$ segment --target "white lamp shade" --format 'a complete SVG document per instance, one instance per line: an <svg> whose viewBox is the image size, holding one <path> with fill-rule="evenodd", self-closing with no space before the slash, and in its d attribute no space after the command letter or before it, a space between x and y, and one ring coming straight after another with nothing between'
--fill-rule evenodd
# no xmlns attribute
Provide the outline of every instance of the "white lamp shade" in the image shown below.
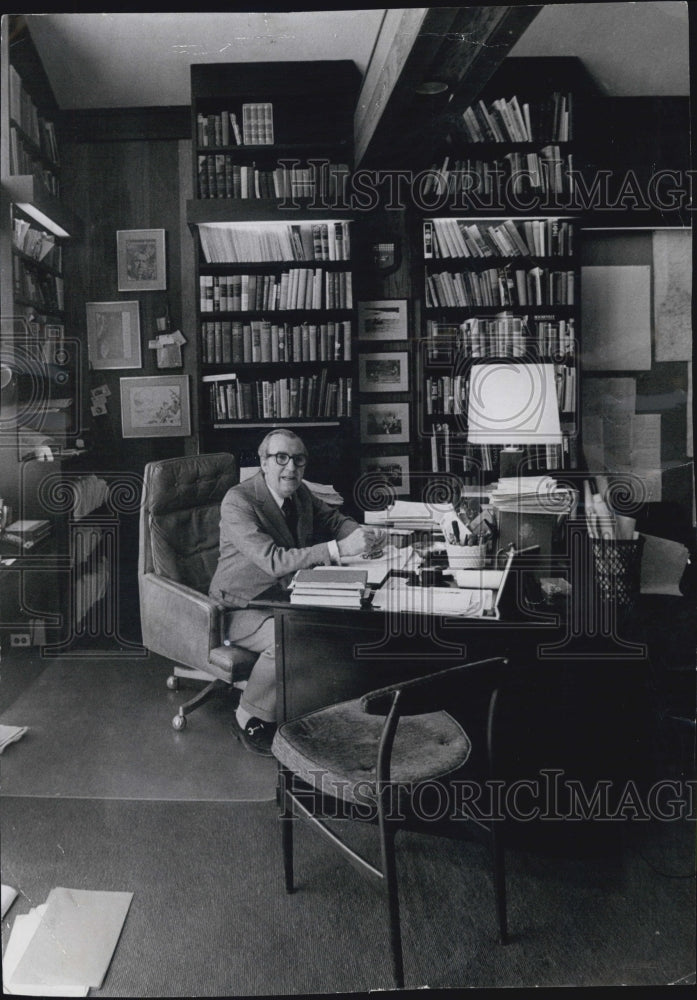
<svg viewBox="0 0 697 1000"><path fill-rule="evenodd" d="M522 445L527 444L562 444L554 365L548 364L494 362L473 365L470 373L468 399L468 442L476 444Z"/></svg>

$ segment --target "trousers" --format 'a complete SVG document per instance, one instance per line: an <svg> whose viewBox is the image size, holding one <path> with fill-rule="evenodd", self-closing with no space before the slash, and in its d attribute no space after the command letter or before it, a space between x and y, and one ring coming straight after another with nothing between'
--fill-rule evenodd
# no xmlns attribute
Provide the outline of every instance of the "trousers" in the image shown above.
<svg viewBox="0 0 697 1000"><path fill-rule="evenodd" d="M274 618L266 612L254 609L241 609L229 613L226 625L227 638L236 645L260 654L253 666L240 700L240 707L251 715L265 722L276 723L276 684Z"/></svg>

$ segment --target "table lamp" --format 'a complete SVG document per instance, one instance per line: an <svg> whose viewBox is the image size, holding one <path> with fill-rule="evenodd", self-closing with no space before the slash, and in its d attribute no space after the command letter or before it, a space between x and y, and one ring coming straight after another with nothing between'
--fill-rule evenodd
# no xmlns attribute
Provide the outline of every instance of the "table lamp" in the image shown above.
<svg viewBox="0 0 697 1000"><path fill-rule="evenodd" d="M560 424L554 365L542 363L488 362L472 365L469 381L467 415L467 437L469 443L484 445L502 445L499 470L502 477L516 474L524 454L522 445L561 445L563 440Z"/></svg>

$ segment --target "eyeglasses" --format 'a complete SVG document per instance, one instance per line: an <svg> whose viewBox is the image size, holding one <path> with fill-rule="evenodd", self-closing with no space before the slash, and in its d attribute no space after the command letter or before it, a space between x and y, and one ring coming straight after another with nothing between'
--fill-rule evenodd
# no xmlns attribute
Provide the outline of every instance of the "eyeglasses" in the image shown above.
<svg viewBox="0 0 697 1000"><path fill-rule="evenodd" d="M296 455L290 455L284 452L268 453L266 458L275 458L276 462L279 466L286 466L292 458L296 468L300 468L305 466L307 462L307 456L302 454Z"/></svg>

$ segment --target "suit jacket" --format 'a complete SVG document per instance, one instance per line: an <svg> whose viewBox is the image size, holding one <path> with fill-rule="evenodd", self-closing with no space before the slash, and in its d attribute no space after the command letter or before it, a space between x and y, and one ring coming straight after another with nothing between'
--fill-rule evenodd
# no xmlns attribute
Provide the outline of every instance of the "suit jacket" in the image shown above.
<svg viewBox="0 0 697 1000"><path fill-rule="evenodd" d="M275 583L287 584L296 570L331 563L327 540L344 538L358 527L357 522L341 514L319 499L302 482L295 494L298 513L298 542L296 546L282 512L266 484L263 473L259 472L253 477L231 488L224 497L221 505L219 561L209 588L210 596L229 607L243 608L254 598Z"/></svg>

